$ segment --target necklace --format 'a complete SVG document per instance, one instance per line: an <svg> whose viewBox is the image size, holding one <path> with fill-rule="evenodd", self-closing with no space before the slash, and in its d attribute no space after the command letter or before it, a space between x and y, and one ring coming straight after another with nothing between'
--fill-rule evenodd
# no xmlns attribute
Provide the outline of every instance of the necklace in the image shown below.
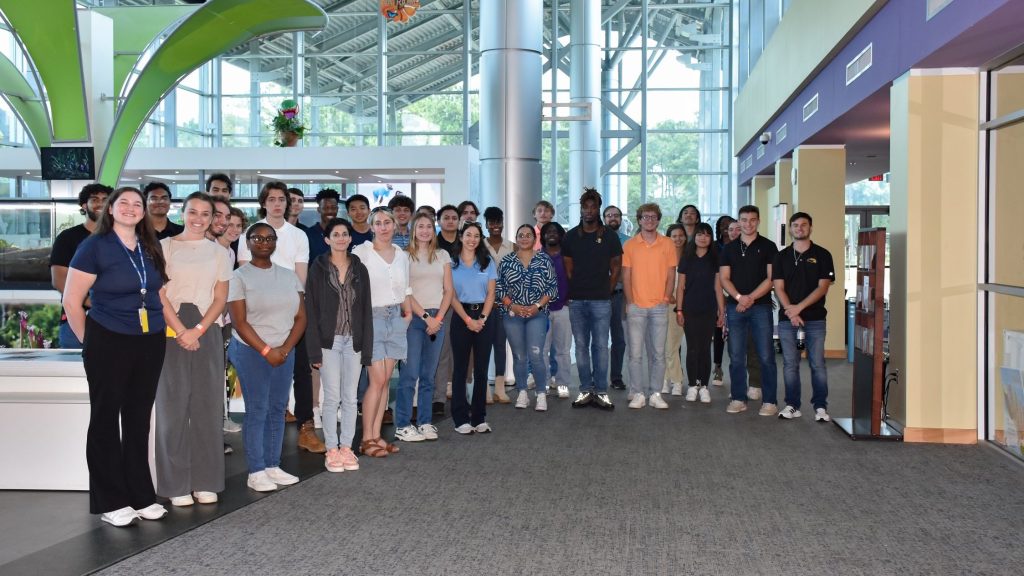
<svg viewBox="0 0 1024 576"><path fill-rule="evenodd" d="M742 240L739 240L739 246L741 253L741 257L745 257L747 250L749 247L748 245L744 244Z"/></svg>
<svg viewBox="0 0 1024 576"><path fill-rule="evenodd" d="M794 262L794 266L798 266L799 263L802 258L803 254L796 251L795 247L793 248Z"/></svg>

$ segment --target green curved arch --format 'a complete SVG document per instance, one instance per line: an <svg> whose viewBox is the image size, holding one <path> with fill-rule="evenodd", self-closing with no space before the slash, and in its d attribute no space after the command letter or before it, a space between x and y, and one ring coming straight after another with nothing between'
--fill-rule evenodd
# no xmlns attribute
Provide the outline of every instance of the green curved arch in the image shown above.
<svg viewBox="0 0 1024 576"><path fill-rule="evenodd" d="M260 36L277 33L319 29L327 25L327 16L321 8L309 0L211 0L197 10L166 38L139 75L119 110L98 175L98 180L109 185L116 185L128 154L145 121L162 98L185 76L214 57Z"/></svg>
<svg viewBox="0 0 1024 576"><path fill-rule="evenodd" d="M32 87L12 62L4 55L0 53L0 92L23 123L37 148L50 146L52 142L46 110L41 100Z"/></svg>

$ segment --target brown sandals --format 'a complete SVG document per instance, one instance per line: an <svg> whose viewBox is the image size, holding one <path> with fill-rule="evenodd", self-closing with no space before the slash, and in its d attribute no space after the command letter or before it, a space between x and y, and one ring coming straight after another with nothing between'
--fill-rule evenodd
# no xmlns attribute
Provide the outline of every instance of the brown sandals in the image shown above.
<svg viewBox="0 0 1024 576"><path fill-rule="evenodd" d="M363 440L360 445L360 452L364 455L376 458L385 458L388 454L387 449L377 444L376 439L369 439L367 440Z"/></svg>

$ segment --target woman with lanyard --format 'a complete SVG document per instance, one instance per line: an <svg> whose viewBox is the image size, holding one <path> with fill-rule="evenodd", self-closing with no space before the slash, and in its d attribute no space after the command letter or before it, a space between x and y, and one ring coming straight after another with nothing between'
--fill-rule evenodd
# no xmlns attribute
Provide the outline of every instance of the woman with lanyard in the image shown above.
<svg viewBox="0 0 1024 576"><path fill-rule="evenodd" d="M147 520L161 519L168 511L157 502L148 461L150 420L165 353L164 332L165 326L159 292L167 277L163 255L146 215L143 195L136 187L122 187L108 197L95 231L82 242L71 261L63 296L63 303L71 329L83 345L82 357L89 388L90 420L86 441L86 455L89 471L91 514L102 514L102 520L115 526L127 526L140 517ZM86 315L83 304L87 296L91 299L91 311Z"/></svg>
<svg viewBox="0 0 1024 576"><path fill-rule="evenodd" d="M494 305L497 275L496 267L484 245L483 233L480 225L474 222L465 222L459 234L457 257L452 264L452 275L456 298L451 304L459 320L453 319L451 329L451 345L454 364L452 384L452 416L456 432L461 434L488 433L493 431L486 421L486 393L487 371L493 339L494 323L486 321ZM474 385L471 405L467 405L466 384L470 353L473 355Z"/></svg>
<svg viewBox="0 0 1024 576"><path fill-rule="evenodd" d="M381 426L388 403L389 382L397 362L407 358L407 330L410 319L407 297L409 293L409 260L407 254L391 242L396 228L396 220L391 210L384 207L373 208L370 217L374 240L356 246L352 252L368 270L371 294L373 338L372 347L372 362L368 369L369 384L363 396L362 433L361 452L372 457L382 457L398 452L400 448L381 439Z"/></svg>
<svg viewBox="0 0 1024 576"><path fill-rule="evenodd" d="M307 282L306 299L307 319L306 338L311 366L320 370L320 379L324 397L322 414L323 430L326 447L325 468L331 472L359 470L358 460L351 448L357 416L357 389L362 367L371 365L373 334L369 275L359 257L348 253L355 230L346 219L332 218L322 230L330 251L319 255L312 264ZM338 418L339 407L341 412L340 433Z"/></svg>
<svg viewBox="0 0 1024 576"><path fill-rule="evenodd" d="M536 386L536 411L547 410L548 363L543 353L548 327L546 307L549 301L558 296L558 285L551 259L545 253L534 249L536 238L533 225L523 224L516 230L517 251L504 257L500 262L497 285L497 298L501 301L505 316L504 320L509 343L512 350L516 385L519 392L515 405L519 410L529 407L527 384L527 370L532 370Z"/></svg>
<svg viewBox="0 0 1024 576"><path fill-rule="evenodd" d="M246 484L255 491L265 492L296 483L300 479L280 469L280 459L285 423L285 410L289 397L296 354L294 349L304 334L306 322L302 293L304 289L295 272L271 261L278 239L276 230L267 222L257 222L246 231L248 261L234 271L229 287L228 301L234 332L228 351L229 359L236 370L241 383L245 410L243 433L249 476Z"/></svg>
<svg viewBox="0 0 1024 576"><path fill-rule="evenodd" d="M711 350L714 328L723 326L725 315L725 302L719 275L718 253L713 241L713 232L709 224L701 222L696 225L694 239L687 246L678 266L676 297L676 323L684 328L687 344L686 369L690 382L685 399L691 403L699 397L701 403L711 403L711 397L707 385L711 371Z"/></svg>
<svg viewBox="0 0 1024 576"><path fill-rule="evenodd" d="M491 206L484 210L484 221L488 234L485 245L494 262L500 263L503 258L515 251L515 244L503 238L504 224L504 213L500 208ZM505 375L507 359L506 353L507 339L502 314L494 315L495 331L493 350L494 358L493 367L495 374L493 379L494 387L494 399L501 404L507 404L512 402L505 392ZM486 399L488 404L492 403L491 391L489 386Z"/></svg>
<svg viewBox="0 0 1024 576"><path fill-rule="evenodd" d="M413 220L410 244L407 249L409 257L410 308L412 312L412 320L407 333L407 359L400 374L395 405L396 439L404 441L438 440L437 429L432 423L431 403L434 393L435 377L445 334L445 316L449 311L453 295L450 254L438 248L432 217L426 214L419 214ZM416 425L411 424L414 396L417 406Z"/></svg>
<svg viewBox="0 0 1024 576"><path fill-rule="evenodd" d="M184 232L161 241L170 279L160 291L164 319L168 326L165 361L156 397L156 447L157 494L170 499L173 506L190 506L196 501L205 504L217 502L219 492L224 491L223 425L222 400L224 381L224 353L220 322L225 307L232 270L229 253L217 243L206 238L206 232L212 222L214 207L210 197L201 191L187 196L183 208Z"/></svg>

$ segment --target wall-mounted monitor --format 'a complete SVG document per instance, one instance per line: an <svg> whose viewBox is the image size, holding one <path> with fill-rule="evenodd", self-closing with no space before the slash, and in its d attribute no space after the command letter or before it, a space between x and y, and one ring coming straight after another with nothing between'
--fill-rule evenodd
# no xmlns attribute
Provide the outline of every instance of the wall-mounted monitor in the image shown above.
<svg viewBox="0 0 1024 576"><path fill-rule="evenodd" d="M46 180L94 180L96 173L93 147L41 147L40 151L41 161L41 179Z"/></svg>

